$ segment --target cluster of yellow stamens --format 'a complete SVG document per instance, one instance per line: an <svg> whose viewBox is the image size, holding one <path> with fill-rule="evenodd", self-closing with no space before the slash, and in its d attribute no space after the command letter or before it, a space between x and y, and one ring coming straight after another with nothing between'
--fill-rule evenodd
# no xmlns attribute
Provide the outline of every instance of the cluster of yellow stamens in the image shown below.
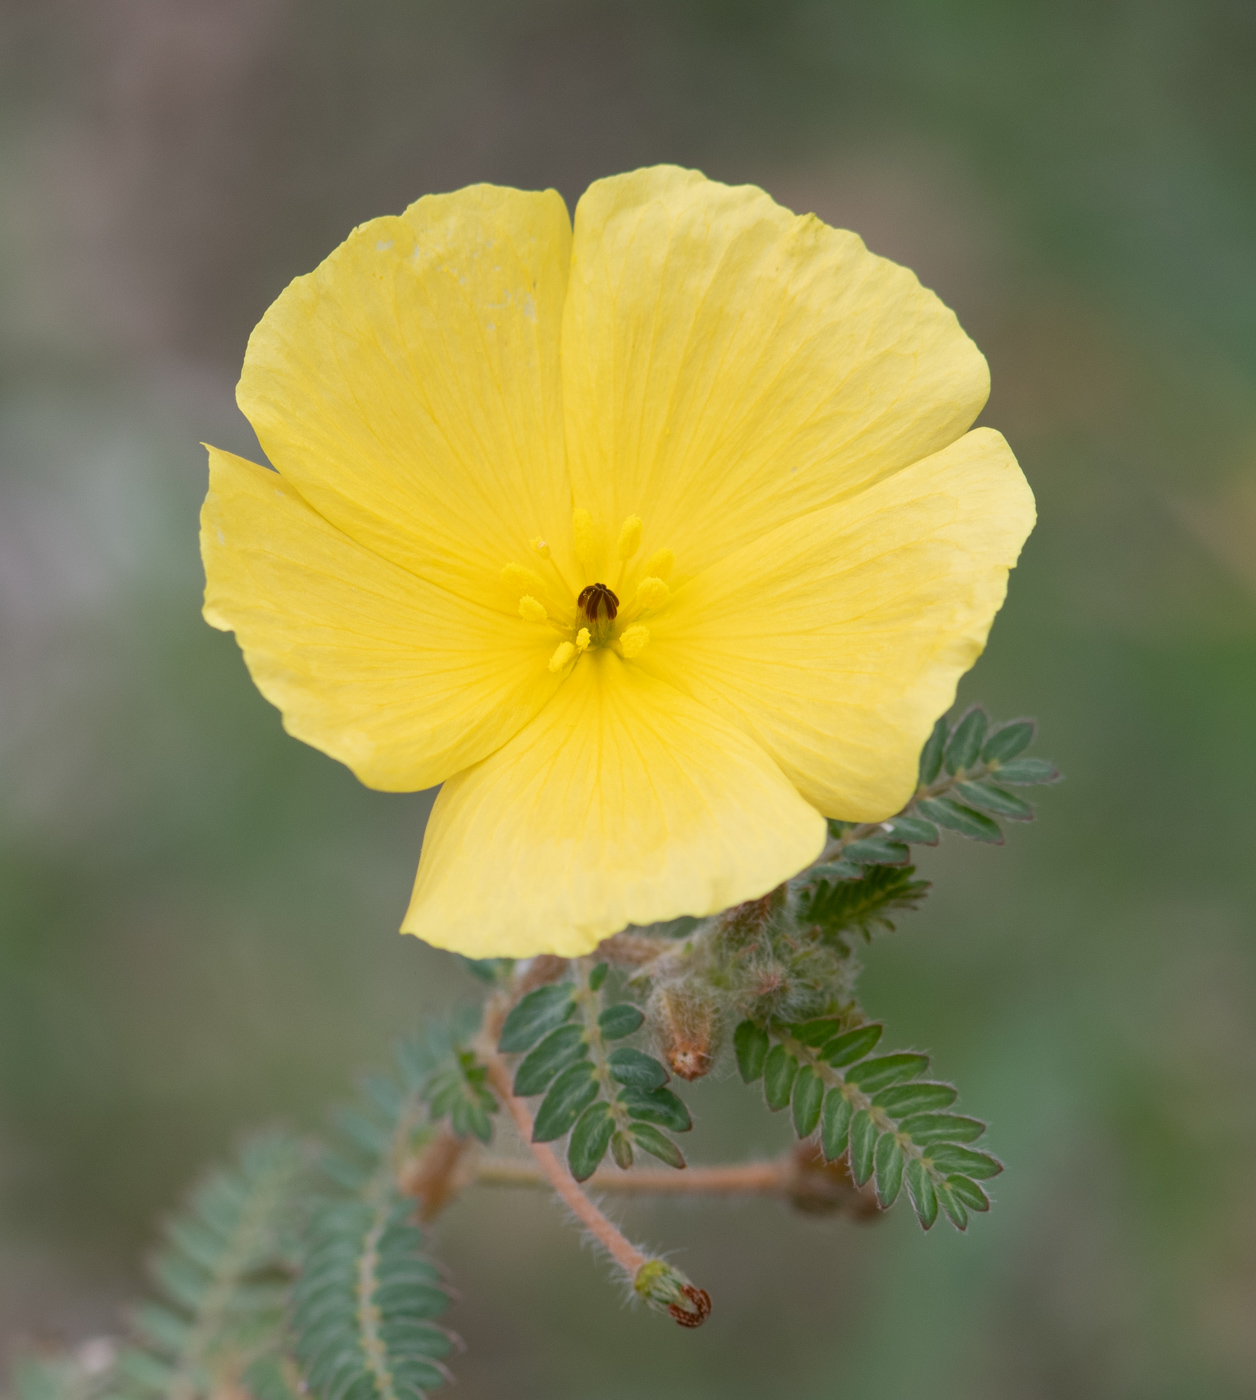
<svg viewBox="0 0 1256 1400"><path fill-rule="evenodd" d="M629 602L620 602L625 568L641 547L642 518L632 514L622 524L616 545L619 567L614 587L598 580L573 591L544 538L530 541L534 554L550 565L562 596L574 597L574 609L553 606L553 596L539 572L512 562L500 574L505 587L518 596L518 614L525 622L547 625L564 636L549 660L549 670L557 674L592 646L609 646L625 659L638 657L651 639L648 628L636 619L644 613L657 611L672 598L667 580L675 560L671 550L661 549L649 557ZM578 509L573 512L573 538L577 564L586 579L593 574L596 552L594 521L588 510ZM551 607L541 599L548 594Z"/></svg>

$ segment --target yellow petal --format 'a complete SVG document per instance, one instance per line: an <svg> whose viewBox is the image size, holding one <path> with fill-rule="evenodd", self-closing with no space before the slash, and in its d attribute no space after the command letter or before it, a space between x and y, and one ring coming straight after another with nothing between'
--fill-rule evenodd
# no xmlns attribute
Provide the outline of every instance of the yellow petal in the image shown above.
<svg viewBox="0 0 1256 1400"><path fill-rule="evenodd" d="M971 425L989 393L986 363L950 312L910 271L869 253L855 234L828 228L813 216L795 217L755 187L730 188L676 167L656 167L594 183L577 205L570 282L563 323L563 394L575 498L607 522L641 513L649 548L672 547L685 577L792 518L833 503L953 442Z"/></svg>
<svg viewBox="0 0 1256 1400"><path fill-rule="evenodd" d="M312 273L294 280L269 309L250 339L237 396L271 462L316 510L351 537L424 578L492 606L515 608L495 586L504 561L525 554L538 536L556 548L569 527L571 492L565 469L559 364L560 320L569 260L570 226L561 196L481 186L419 200L401 216L376 219L361 226Z"/></svg>
<svg viewBox="0 0 1256 1400"><path fill-rule="evenodd" d="M991 429L977 429L940 453L898 473L851 500L775 530L689 583L674 608L659 616L642 662L760 741L806 798L829 817L877 821L900 809L915 788L918 754L935 720L952 703L958 679L976 661L1005 594L1007 577L1034 522L1033 496L1005 440Z"/></svg>
<svg viewBox="0 0 1256 1400"><path fill-rule="evenodd" d="M823 821L746 735L607 650L586 652L550 704L502 750L444 785L428 824L415 891L402 930L472 957L583 954L623 927L687 915L706 915L765 893L816 856L826 840Z"/></svg>
<svg viewBox="0 0 1256 1400"><path fill-rule="evenodd" d="M402 792L430 787L498 748L537 712L557 686L544 667L552 636L509 615L461 599L369 551L322 518L276 473L211 447L209 492L202 513L201 544L207 579L205 617L214 627L235 632L256 685L282 711L287 731L345 763L369 786Z"/></svg>

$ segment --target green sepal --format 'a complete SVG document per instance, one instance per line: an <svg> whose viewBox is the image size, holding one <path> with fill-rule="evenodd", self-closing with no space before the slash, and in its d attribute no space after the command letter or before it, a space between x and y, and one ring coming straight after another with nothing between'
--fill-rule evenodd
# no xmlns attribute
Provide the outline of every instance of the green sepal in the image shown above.
<svg viewBox="0 0 1256 1400"><path fill-rule="evenodd" d="M915 1082L907 1084L899 1084L876 1093L873 1099L874 1106L897 1118L913 1114L944 1109L953 1103L959 1094L953 1086L934 1082Z"/></svg>
<svg viewBox="0 0 1256 1400"><path fill-rule="evenodd" d="M978 1180L987 1179L1000 1174L1004 1169L1003 1165L991 1155L953 1144L943 1143L931 1147L927 1155L937 1169L945 1174L959 1173Z"/></svg>
<svg viewBox="0 0 1256 1400"><path fill-rule="evenodd" d="M520 1053L529 1049L547 1033L564 1023L574 1013L575 1005L572 996L574 985L570 982L561 982L537 988L523 997L506 1018L498 1044L499 1051L506 1053Z"/></svg>
<svg viewBox="0 0 1256 1400"><path fill-rule="evenodd" d="M611 1076L621 1084L644 1090L658 1089L668 1082L670 1075L663 1065L657 1060L641 1051L631 1047L623 1046L611 1051L607 1058Z"/></svg>
<svg viewBox="0 0 1256 1400"><path fill-rule="evenodd" d="M915 816L895 816L883 824L890 828L889 834L893 840L931 846L935 846L939 843L940 835L935 824Z"/></svg>
<svg viewBox="0 0 1256 1400"><path fill-rule="evenodd" d="M632 1141L628 1134L622 1131L616 1131L611 1138L610 1147L613 1158L618 1166L623 1170L627 1170L632 1167L634 1160Z"/></svg>
<svg viewBox="0 0 1256 1400"><path fill-rule="evenodd" d="M762 1075L770 1046L770 1041L766 1030L752 1021L744 1020L736 1028L733 1039L736 1058L740 1075L745 1083L752 1083Z"/></svg>
<svg viewBox="0 0 1256 1400"><path fill-rule="evenodd" d="M992 776L996 776L999 782L1017 785L1051 784L1060 781L1061 775L1055 765L1043 759L1032 757L1021 757L998 765L992 771Z"/></svg>
<svg viewBox="0 0 1256 1400"><path fill-rule="evenodd" d="M606 1102L594 1102L583 1111L572 1130L568 1148L568 1164L574 1180L583 1181L593 1174L605 1155L615 1131L615 1121Z"/></svg>
<svg viewBox="0 0 1256 1400"><path fill-rule="evenodd" d="M692 1119L684 1102L669 1089L661 1088L648 1091L626 1087L618 1094L618 1100L633 1119L653 1123L677 1132L689 1131L692 1127Z"/></svg>
<svg viewBox="0 0 1256 1400"><path fill-rule="evenodd" d="M589 972L588 984L590 991L596 992L600 990L609 972L609 962L600 962Z"/></svg>
<svg viewBox="0 0 1256 1400"><path fill-rule="evenodd" d="M799 1138L809 1137L816 1127L820 1118L825 1089L823 1082L810 1066L804 1066L795 1077L792 1095L792 1110L795 1130Z"/></svg>
<svg viewBox="0 0 1256 1400"><path fill-rule="evenodd" d="M878 1130L867 1110L861 1110L852 1117L849 1132L849 1161L851 1176L858 1186L864 1185L872 1174L874 1167L874 1155Z"/></svg>
<svg viewBox="0 0 1256 1400"><path fill-rule="evenodd" d="M1032 821L1035 817L1034 807L1012 794L985 782L964 782L956 785L955 792L971 805L1019 821Z"/></svg>
<svg viewBox="0 0 1256 1400"><path fill-rule="evenodd" d="M947 719L944 714L937 721L921 752L919 764L919 786L926 787L933 783L939 775L948 731Z"/></svg>
<svg viewBox="0 0 1256 1400"><path fill-rule="evenodd" d="M588 1048L580 1025L568 1024L559 1027L547 1035L530 1051L519 1065L513 1084L513 1091L516 1096L525 1097L543 1092L558 1073L574 1061L587 1056Z"/></svg>
<svg viewBox="0 0 1256 1400"><path fill-rule="evenodd" d="M852 1104L838 1088L831 1088L825 1095L822 1113L821 1136L821 1147L825 1159L831 1161L841 1156L847 1149L849 1129L853 1111Z"/></svg>
<svg viewBox="0 0 1256 1400"><path fill-rule="evenodd" d="M936 1221L938 1208L937 1196L931 1179L921 1160L913 1158L908 1164L905 1175L911 1201L922 1228L927 1232Z"/></svg>
<svg viewBox="0 0 1256 1400"><path fill-rule="evenodd" d="M1036 725L1032 720L1007 722L991 732L982 749L981 757L984 763L1005 763L1014 758L1032 743L1036 732Z"/></svg>
<svg viewBox="0 0 1256 1400"><path fill-rule="evenodd" d="M942 1113L921 1113L904 1119L899 1125L899 1130L919 1145L945 1141L954 1142L970 1142L980 1137L985 1130L985 1124L973 1118Z"/></svg>
<svg viewBox="0 0 1256 1400"><path fill-rule="evenodd" d="M799 1069L798 1062L782 1044L771 1048L764 1065L764 1094L768 1107L773 1111L780 1111L789 1104L795 1078Z"/></svg>
<svg viewBox="0 0 1256 1400"><path fill-rule="evenodd" d="M957 1230L963 1232L967 1230L968 1216L963 1204L954 1195L946 1183L935 1183L935 1193L942 1209Z"/></svg>
<svg viewBox="0 0 1256 1400"><path fill-rule="evenodd" d="M656 1128L644 1122L636 1122L630 1130L635 1141L642 1149L676 1169L683 1169L686 1165L686 1160L679 1146Z"/></svg>
<svg viewBox="0 0 1256 1400"><path fill-rule="evenodd" d="M640 1028L644 1021L644 1014L640 1008L630 1003L624 1002L611 1005L600 1014L598 1022L600 1032L605 1040L615 1040L631 1034Z"/></svg>
<svg viewBox="0 0 1256 1400"><path fill-rule="evenodd" d="M551 1142L564 1135L573 1125L584 1110L599 1095L592 1064L587 1059L571 1065L558 1076L540 1106L533 1127L532 1142Z"/></svg>
<svg viewBox="0 0 1256 1400"><path fill-rule="evenodd" d="M921 812L931 820L968 838L994 844L1002 844L1004 839L1002 831L992 819L976 810L945 797L919 800L918 806Z"/></svg>
<svg viewBox="0 0 1256 1400"><path fill-rule="evenodd" d="M883 1088L907 1079L913 1079L926 1072L929 1065L929 1057L921 1054L907 1053L897 1053L868 1060L848 1070L846 1078L866 1092L872 1094Z"/></svg>
<svg viewBox="0 0 1256 1400"><path fill-rule="evenodd" d="M956 1199L971 1211L986 1212L990 1207L990 1201L984 1190L975 1182L959 1173L947 1176L947 1183Z"/></svg>
<svg viewBox="0 0 1256 1400"><path fill-rule="evenodd" d="M842 854L845 860L856 865L878 865L901 866L909 863L910 853L907 845L891 840L886 837L872 836L852 843L843 849Z"/></svg>
<svg viewBox="0 0 1256 1400"><path fill-rule="evenodd" d="M836 1069L852 1064L870 1054L881 1038L883 1027L881 1023L870 1023L838 1036L824 1045L819 1053L819 1058Z"/></svg>
<svg viewBox="0 0 1256 1400"><path fill-rule="evenodd" d="M944 751L944 765L950 774L955 775L973 766L976 762L985 739L988 721L984 710L975 706L964 715L954 729Z"/></svg>
<svg viewBox="0 0 1256 1400"><path fill-rule="evenodd" d="M893 1133L884 1133L877 1141L875 1151L876 1190L882 1208L889 1208L898 1197L903 1179L904 1159L901 1147Z"/></svg>

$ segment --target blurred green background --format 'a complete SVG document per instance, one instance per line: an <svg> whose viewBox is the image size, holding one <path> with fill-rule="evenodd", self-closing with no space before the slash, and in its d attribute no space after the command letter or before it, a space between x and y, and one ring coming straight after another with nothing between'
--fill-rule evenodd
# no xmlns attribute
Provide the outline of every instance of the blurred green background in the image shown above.
<svg viewBox="0 0 1256 1400"><path fill-rule="evenodd" d="M985 656L961 692L1003 717L1031 711L1068 779L1001 851L946 845L923 861L937 895L868 953L865 1003L957 1079L1008 1165L992 1216L923 1237L905 1208L874 1228L796 1218L768 1203L632 1205L624 1218L716 1294L712 1322L693 1335L623 1307L599 1263L536 1197L469 1195L438 1225L436 1245L464 1294L451 1319L469 1343L457 1366L462 1398L792 1398L1249 1397L1256 1389L1256 254L1256 7L1247 0L877 0L637 0L0 0L0 1339L77 1339L117 1328L121 1301L138 1290L155 1220L198 1169L258 1121L308 1126L425 1011L470 993L463 972L397 933L430 799L369 793L333 762L289 739L248 680L233 641L200 622L196 518L205 472L200 440L256 451L231 395L249 329L289 278L311 268L359 221L475 180L560 189L571 204L594 177L666 159L763 186L788 206L854 229L938 290L990 358L995 389L984 419L1008 434L1039 497L1040 518ZM785 1128L727 1080L698 1087L694 1157L775 1149Z"/></svg>

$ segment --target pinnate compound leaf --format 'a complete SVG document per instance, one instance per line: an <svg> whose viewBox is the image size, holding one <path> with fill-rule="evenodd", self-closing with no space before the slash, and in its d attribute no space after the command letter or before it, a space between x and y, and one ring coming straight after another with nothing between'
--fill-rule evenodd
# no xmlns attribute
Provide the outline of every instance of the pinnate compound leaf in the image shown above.
<svg viewBox="0 0 1256 1400"><path fill-rule="evenodd" d="M624 1002L608 1006L599 1017L599 1029L605 1041L622 1038L637 1031L644 1022L644 1013L640 1008L630 1003Z"/></svg>
<svg viewBox="0 0 1256 1400"><path fill-rule="evenodd" d="M1061 775L1055 765L1045 760L1033 757L1019 757L997 766L992 775L1001 783L1019 785L1051 784L1060 781Z"/></svg>
<svg viewBox="0 0 1256 1400"><path fill-rule="evenodd" d="M1004 1169L1002 1164L991 1155L953 1144L943 1143L929 1147L927 1155L937 1169L945 1174L959 1173L978 1180L988 1179L1001 1173Z"/></svg>
<svg viewBox="0 0 1256 1400"><path fill-rule="evenodd" d="M911 857L907 845L882 837L873 836L851 843L843 849L842 854L845 860L856 865L877 865L900 866L906 865Z"/></svg>
<svg viewBox="0 0 1256 1400"><path fill-rule="evenodd" d="M986 1125L974 1118L942 1113L920 1113L904 1119L899 1125L899 1130L919 1146L937 1142L972 1142L984 1133Z"/></svg>
<svg viewBox="0 0 1256 1400"><path fill-rule="evenodd" d="M936 780L941 770L948 731L947 719L945 715L938 719L922 750L919 765L919 785L926 788Z"/></svg>
<svg viewBox="0 0 1256 1400"><path fill-rule="evenodd" d="M876 930L894 931L894 924L890 916L894 912L915 909L928 891L929 882L914 879L915 871L911 866L871 865L863 868L862 878L851 882L821 885L803 898L799 912L800 920L819 925L823 936L836 937L848 931L857 932L869 939Z"/></svg>
<svg viewBox="0 0 1256 1400"><path fill-rule="evenodd" d="M563 1136L574 1124L582 1112L599 1094L591 1062L584 1060L571 1065L559 1074L541 1104L534 1121L532 1140L536 1142L549 1142Z"/></svg>
<svg viewBox="0 0 1256 1400"><path fill-rule="evenodd" d="M734 1049L740 1075L745 1083L752 1083L763 1074L764 1066L770 1047L769 1036L764 1028L749 1020L743 1020L734 1031Z"/></svg>
<svg viewBox="0 0 1256 1400"><path fill-rule="evenodd" d="M843 1095L840 1089L832 1088L826 1093L823 1104L821 1132L821 1146L824 1157L831 1162L847 1151L849 1130L853 1109L851 1102Z"/></svg>
<svg viewBox="0 0 1256 1400"><path fill-rule="evenodd" d="M944 765L950 774L955 775L973 766L976 762L985 739L988 720L985 712L979 707L973 707L961 719L952 733L944 751Z"/></svg>
<svg viewBox="0 0 1256 1400"><path fill-rule="evenodd" d="M632 1136L642 1149L676 1169L685 1169L686 1161L680 1147L656 1128L645 1122L635 1122L631 1129Z"/></svg>
<svg viewBox="0 0 1256 1400"><path fill-rule="evenodd" d="M692 1129L692 1119L684 1102L669 1089L661 1088L648 1091L627 1087L620 1091L618 1099L633 1119L656 1124L676 1132L684 1132Z"/></svg>
<svg viewBox="0 0 1256 1400"><path fill-rule="evenodd" d="M849 1132L849 1161L851 1175L857 1185L863 1186L872 1174L874 1167L874 1154L878 1131L867 1110L861 1110L853 1115Z"/></svg>
<svg viewBox="0 0 1256 1400"><path fill-rule="evenodd" d="M1013 820L1029 822L1035 819L1034 807L1013 794L985 782L964 782L956 785L955 793L970 805L990 811Z"/></svg>
<svg viewBox="0 0 1256 1400"><path fill-rule="evenodd" d="M612 1077L622 1084L644 1090L661 1088L670 1078L669 1073L659 1061L641 1051L626 1046L617 1048L608 1054L608 1064Z"/></svg>
<svg viewBox="0 0 1256 1400"><path fill-rule="evenodd" d="M792 1095L792 1108L795 1131L800 1138L809 1137L819 1123L825 1090L823 1082L810 1066L804 1066L795 1077Z"/></svg>
<svg viewBox="0 0 1256 1400"><path fill-rule="evenodd" d="M959 1174L952 1174L947 1177L947 1184L955 1198L971 1211L984 1212L989 1210L990 1200L982 1188L969 1178Z"/></svg>
<svg viewBox="0 0 1256 1400"><path fill-rule="evenodd" d="M876 1188L879 1201L883 1208L889 1208L898 1197L903 1179L904 1159L901 1147L894 1134L885 1132L877 1141L875 1151Z"/></svg>
<svg viewBox="0 0 1256 1400"><path fill-rule="evenodd" d="M799 1067L798 1062L783 1045L772 1046L764 1065L764 1095L769 1108L774 1112L784 1109L790 1102L794 1081Z"/></svg>
<svg viewBox="0 0 1256 1400"><path fill-rule="evenodd" d="M953 1086L934 1082L916 1082L908 1084L899 1084L875 1094L873 1100L874 1105L894 1117L944 1109L952 1104L959 1095Z"/></svg>
<svg viewBox="0 0 1256 1400"><path fill-rule="evenodd" d="M1002 844L1004 839L1002 831L991 818L976 810L946 797L921 799L918 805L920 811L931 820L968 838L992 844Z"/></svg>
<svg viewBox="0 0 1256 1400"><path fill-rule="evenodd" d="M584 1181L593 1174L605 1155L615 1130L615 1124L609 1105L604 1102L595 1102L585 1109L573 1128L568 1147L568 1163L573 1177L578 1181Z"/></svg>
<svg viewBox="0 0 1256 1400"><path fill-rule="evenodd" d="M535 989L523 997L506 1018L499 1041L498 1050L504 1053L520 1053L528 1050L544 1036L568 1020L574 1011L575 1004L571 997L575 986L568 981L543 986Z"/></svg>
<svg viewBox="0 0 1256 1400"><path fill-rule="evenodd" d="M938 1201L932 1180L920 1159L913 1159L908 1163L905 1175L912 1204L923 1230L928 1231L936 1221L938 1208Z"/></svg>
<svg viewBox="0 0 1256 1400"><path fill-rule="evenodd" d="M566 1024L549 1033L526 1056L520 1064L514 1079L513 1091L516 1096L525 1097L543 1092L558 1073L574 1061L587 1056L588 1050L581 1026Z"/></svg>
<svg viewBox="0 0 1256 1400"><path fill-rule="evenodd" d="M1036 725L1031 719L1004 723L992 731L982 748L981 759L986 763L1005 763L1014 758L1032 743L1036 732Z"/></svg>
<svg viewBox="0 0 1256 1400"><path fill-rule="evenodd" d="M939 843L940 835L934 824L917 816L895 816L883 824L889 829L890 838L896 841L935 846Z"/></svg>
<svg viewBox="0 0 1256 1400"><path fill-rule="evenodd" d="M855 1063L871 1053L881 1038L883 1027L881 1023L870 1023L838 1036L824 1045L819 1056L833 1068L839 1068Z"/></svg>
<svg viewBox="0 0 1256 1400"><path fill-rule="evenodd" d="M923 1054L899 1053L867 1060L847 1071L847 1079L858 1086L867 1093L872 1094L883 1088L901 1081L914 1078L926 1072L929 1065L929 1057Z"/></svg>

